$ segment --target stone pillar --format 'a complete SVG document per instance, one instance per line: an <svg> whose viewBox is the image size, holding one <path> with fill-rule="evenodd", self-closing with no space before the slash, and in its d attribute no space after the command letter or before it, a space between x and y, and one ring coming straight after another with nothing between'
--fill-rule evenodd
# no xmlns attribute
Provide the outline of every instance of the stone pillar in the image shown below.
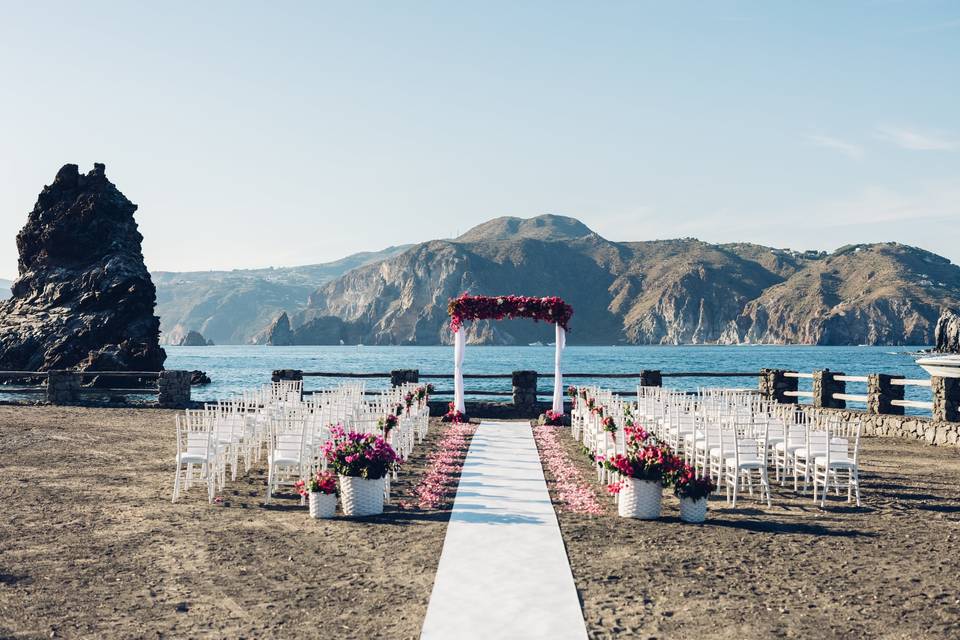
<svg viewBox="0 0 960 640"><path fill-rule="evenodd" d="M833 398L834 393L845 393L846 386L845 382L836 380L836 376L843 376L843 372L834 372L827 369L813 372L813 406L820 408L834 408L841 409L846 408L846 401Z"/></svg>
<svg viewBox="0 0 960 640"><path fill-rule="evenodd" d="M303 380L303 374L302 370L274 370L271 377L272 382L276 382L290 380Z"/></svg>
<svg viewBox="0 0 960 640"><path fill-rule="evenodd" d="M512 374L512 388L513 404L518 412L531 415L536 412L537 394L537 371L514 371Z"/></svg>
<svg viewBox="0 0 960 640"><path fill-rule="evenodd" d="M786 377L785 373L795 373L785 370L763 368L760 373L759 391L764 398L768 400L784 404L798 404L798 398L794 396L788 396L784 395L785 391L798 391L798 379L794 378Z"/></svg>
<svg viewBox="0 0 960 640"><path fill-rule="evenodd" d="M165 370L160 372L158 379L158 405L165 407L183 407L188 406L191 400L191 371Z"/></svg>
<svg viewBox="0 0 960 640"><path fill-rule="evenodd" d="M50 370L47 375L46 399L50 404L59 405L68 405L76 403L79 398L81 383L81 372L65 370Z"/></svg>
<svg viewBox="0 0 960 640"><path fill-rule="evenodd" d="M867 404L867 413L877 415L904 415L904 407L891 405L893 400L903 400L905 395L905 387L901 385L894 385L890 383L896 377L888 374L868 374L867 393L868 397Z"/></svg>
<svg viewBox="0 0 960 640"><path fill-rule="evenodd" d="M639 385L645 387L662 387L662 376L660 370L642 370L640 373L640 378Z"/></svg>
<svg viewBox="0 0 960 640"><path fill-rule="evenodd" d="M932 418L937 421L956 422L960 421L960 378L946 378L931 376L931 388L933 400Z"/></svg>
<svg viewBox="0 0 960 640"><path fill-rule="evenodd" d="M399 386L408 383L419 383L419 370L415 369L402 369L400 370L394 370L390 372L391 382L391 386Z"/></svg>

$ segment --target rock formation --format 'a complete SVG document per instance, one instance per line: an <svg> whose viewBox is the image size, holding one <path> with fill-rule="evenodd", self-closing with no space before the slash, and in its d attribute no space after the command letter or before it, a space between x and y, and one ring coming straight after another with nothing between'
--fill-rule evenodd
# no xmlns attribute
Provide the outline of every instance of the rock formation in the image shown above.
<svg viewBox="0 0 960 640"><path fill-rule="evenodd" d="M74 163L62 166L52 185L45 186L17 239L19 254L19 276L13 286L12 297L0 304L0 370L42 370L76 368L95 371L156 371L162 369L165 353L158 344L159 320L154 314L155 289L144 263L141 248L142 237L133 216L137 208L106 178L104 164L95 164L92 171L82 176Z"/></svg>
<svg viewBox="0 0 960 640"><path fill-rule="evenodd" d="M960 353L960 315L950 310L945 310L939 318L936 326L935 339L936 351L946 353Z"/></svg>
<svg viewBox="0 0 960 640"><path fill-rule="evenodd" d="M293 334L291 330L289 318L286 312L282 312L275 320L268 331L266 343L273 346L289 346L293 344Z"/></svg>
<svg viewBox="0 0 960 640"><path fill-rule="evenodd" d="M194 330L189 330L179 343L179 346L208 346L208 341L198 332Z"/></svg>

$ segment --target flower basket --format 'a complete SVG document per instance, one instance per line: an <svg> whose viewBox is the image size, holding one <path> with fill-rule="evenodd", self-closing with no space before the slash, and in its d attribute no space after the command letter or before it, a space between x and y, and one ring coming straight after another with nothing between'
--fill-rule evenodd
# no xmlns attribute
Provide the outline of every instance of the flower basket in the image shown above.
<svg viewBox="0 0 960 640"><path fill-rule="evenodd" d="M336 493L309 492L309 514L311 518L318 519L328 519L334 517L336 510L337 498Z"/></svg>
<svg viewBox="0 0 960 640"><path fill-rule="evenodd" d="M618 509L619 516L644 520L651 520L660 518L663 487L661 482L645 480L630 477L622 478L619 494Z"/></svg>
<svg viewBox="0 0 960 640"><path fill-rule="evenodd" d="M341 504L344 515L350 517L358 517L383 514L384 498L384 478L368 479L352 476L346 476L340 475Z"/></svg>
<svg viewBox="0 0 960 640"><path fill-rule="evenodd" d="M708 499L704 497L697 499L682 497L680 500L680 518L683 522L692 523L703 523L706 518L708 503Z"/></svg>

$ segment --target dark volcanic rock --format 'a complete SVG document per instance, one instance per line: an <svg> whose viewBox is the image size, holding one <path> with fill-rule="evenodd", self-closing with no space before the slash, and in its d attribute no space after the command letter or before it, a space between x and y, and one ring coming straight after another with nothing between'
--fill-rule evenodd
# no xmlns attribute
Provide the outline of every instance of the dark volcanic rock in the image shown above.
<svg viewBox="0 0 960 640"><path fill-rule="evenodd" d="M194 330L189 330L179 343L179 346L208 346L208 341L204 338L202 334Z"/></svg>
<svg viewBox="0 0 960 640"><path fill-rule="evenodd" d="M210 384L211 380L207 373L203 371L199 370L192 370L191 373L191 385L203 385Z"/></svg>
<svg viewBox="0 0 960 640"><path fill-rule="evenodd" d="M938 320L935 332L936 351L947 353L960 353L960 315L948 310L944 310Z"/></svg>
<svg viewBox="0 0 960 640"><path fill-rule="evenodd" d="M293 344L293 334L291 330L289 318L286 312L282 312L273 323L268 332L267 344L275 346L289 346Z"/></svg>
<svg viewBox="0 0 960 640"><path fill-rule="evenodd" d="M133 216L137 208L106 178L104 164L95 164L92 172L81 176L76 165L63 165L52 184L44 188L17 239L19 254L19 277L13 285L13 297L0 304L0 370L41 370L75 368L104 371L161 370L166 354L158 345L159 319L154 315L155 289L144 263L141 248L142 237Z"/></svg>

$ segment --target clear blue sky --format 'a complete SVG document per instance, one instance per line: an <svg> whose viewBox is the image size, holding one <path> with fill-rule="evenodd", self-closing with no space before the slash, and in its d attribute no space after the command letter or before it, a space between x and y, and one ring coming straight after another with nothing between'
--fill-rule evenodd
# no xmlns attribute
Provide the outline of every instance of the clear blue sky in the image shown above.
<svg viewBox="0 0 960 640"><path fill-rule="evenodd" d="M171 270L292 265L335 259L352 252L452 235L493 216L556 213L576 216L607 238L625 240L694 236L710 241L751 241L783 247L832 249L845 243L896 240L929 248L960 263L960 2L860 2L563 3L293 2L6 2L0 4L0 276L16 275L15 237L42 186L68 161L88 171L95 161L106 163L108 176L136 203L149 268Z"/></svg>

